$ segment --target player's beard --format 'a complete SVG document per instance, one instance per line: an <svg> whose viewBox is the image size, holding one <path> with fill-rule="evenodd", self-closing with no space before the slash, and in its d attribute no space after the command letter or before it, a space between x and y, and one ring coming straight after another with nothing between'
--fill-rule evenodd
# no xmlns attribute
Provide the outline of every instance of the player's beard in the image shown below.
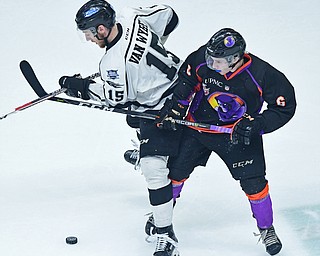
<svg viewBox="0 0 320 256"><path fill-rule="evenodd" d="M96 43L100 48L105 48L106 46L106 45L104 41L105 40L97 40Z"/></svg>

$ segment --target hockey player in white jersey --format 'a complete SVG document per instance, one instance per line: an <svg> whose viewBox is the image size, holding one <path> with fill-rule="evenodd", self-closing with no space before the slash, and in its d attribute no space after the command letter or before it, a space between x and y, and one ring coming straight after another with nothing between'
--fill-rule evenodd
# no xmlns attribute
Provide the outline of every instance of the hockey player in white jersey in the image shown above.
<svg viewBox="0 0 320 256"><path fill-rule="evenodd" d="M100 62L100 72L103 83L97 83L91 80L79 78L78 76L62 76L59 81L61 87L66 88L69 96L100 101L103 104L117 108L129 108L136 111L157 114L164 104L167 98L171 98L177 76L177 71L182 63L179 58L175 56L164 48L163 44L168 36L178 25L178 17L171 7L163 5L156 5L146 8L126 8L116 17L115 11L108 2L101 0L91 0L82 6L77 13L75 20L78 28L83 34L87 40L97 44L100 48L106 48L106 52ZM141 169L146 179L154 220L157 241L154 256L165 256L180 255L176 249L178 241L174 233L172 224L173 204L171 182L168 177L167 161L169 156L175 156L178 150L179 140L181 132L169 132L158 129L153 120L141 119L138 126L140 130L140 158Z"/></svg>

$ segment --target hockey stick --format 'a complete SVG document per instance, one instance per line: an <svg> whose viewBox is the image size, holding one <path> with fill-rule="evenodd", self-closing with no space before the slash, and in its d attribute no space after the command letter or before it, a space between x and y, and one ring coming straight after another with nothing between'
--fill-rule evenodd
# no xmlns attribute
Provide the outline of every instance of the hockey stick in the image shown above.
<svg viewBox="0 0 320 256"><path fill-rule="evenodd" d="M149 113L144 113L118 108L114 108L99 104L98 104L76 100L57 97L54 96L47 99L49 100L57 102L87 107L101 110L114 112L122 114L131 115L136 117L154 120L158 117L157 116ZM20 68L24 76L32 88L38 96L42 97L48 94L44 89L41 84L36 75L30 64L26 60L22 60L20 64ZM197 127L198 128L202 128L223 133L231 133L233 129L207 124L194 122L190 122L185 120L181 120L175 119L174 121L180 125ZM90 77L91 79L95 78L94 75Z"/></svg>
<svg viewBox="0 0 320 256"><path fill-rule="evenodd" d="M101 110L115 112L123 114L132 115L139 117L150 119L154 119L157 117L151 114L132 111L118 108L114 108L103 105L90 102L86 102L73 99L68 99L54 96L47 99L49 100L61 103L87 107ZM48 94L44 89L37 77L33 69L28 61L24 60L20 62L20 68L25 78L34 91L39 97L43 97ZM93 79L100 76L98 72L86 78Z"/></svg>
<svg viewBox="0 0 320 256"><path fill-rule="evenodd" d="M60 89L45 95L39 98L25 104L16 108L15 109L15 110L0 117L0 121L1 120L12 114L14 114L18 112L26 109L30 107L40 103L53 97L55 97L55 96L65 92L66 90L66 88L62 88Z"/></svg>
<svg viewBox="0 0 320 256"><path fill-rule="evenodd" d="M28 61L24 60L20 62L20 69L25 78L38 96L41 97L48 94L43 88L37 77L34 72L31 66ZM95 73L85 78L86 79L92 79L96 78L100 76L100 73ZM50 98L50 100L57 101L59 101L55 99L59 99L61 98L52 97L54 98Z"/></svg>
<svg viewBox="0 0 320 256"><path fill-rule="evenodd" d="M28 83L33 85L32 87L39 97L39 98L15 108L15 110L2 116L0 116L0 120L1 120L12 114L18 113L18 112L40 103L46 100L49 100L53 98L59 99L61 98L54 97L62 93L66 92L67 88L62 88L48 94L43 88L39 81L38 80L35 75L35 73L33 77L32 75L28 76L23 72L24 77L27 79ZM29 72L33 72L32 68L28 62L24 60L25 61L21 61L20 66L21 70L23 70L27 73ZM85 78L88 79L93 79L100 76L100 73L95 73Z"/></svg>

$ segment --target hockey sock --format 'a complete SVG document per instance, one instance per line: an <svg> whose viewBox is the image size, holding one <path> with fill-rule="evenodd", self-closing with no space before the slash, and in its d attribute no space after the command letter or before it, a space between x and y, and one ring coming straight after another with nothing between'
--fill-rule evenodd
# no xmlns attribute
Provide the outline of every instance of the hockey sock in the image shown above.
<svg viewBox="0 0 320 256"><path fill-rule="evenodd" d="M265 229L270 227L273 223L273 216L272 203L270 195L268 192L268 186L267 184L263 191L257 194L253 195L247 195L249 199L250 204L253 215L257 222L257 226L262 229Z"/></svg>
<svg viewBox="0 0 320 256"><path fill-rule="evenodd" d="M174 203L176 200L176 199L180 197L180 194L184 184L184 182L180 182L172 181L172 185L173 195Z"/></svg>

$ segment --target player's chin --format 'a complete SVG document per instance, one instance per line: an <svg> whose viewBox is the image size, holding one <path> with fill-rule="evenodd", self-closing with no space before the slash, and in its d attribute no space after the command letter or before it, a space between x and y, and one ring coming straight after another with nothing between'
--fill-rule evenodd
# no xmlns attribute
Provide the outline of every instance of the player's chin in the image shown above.
<svg viewBox="0 0 320 256"><path fill-rule="evenodd" d="M106 44L105 46L105 43L99 43L101 42L97 43L97 45L101 48L105 48Z"/></svg>

